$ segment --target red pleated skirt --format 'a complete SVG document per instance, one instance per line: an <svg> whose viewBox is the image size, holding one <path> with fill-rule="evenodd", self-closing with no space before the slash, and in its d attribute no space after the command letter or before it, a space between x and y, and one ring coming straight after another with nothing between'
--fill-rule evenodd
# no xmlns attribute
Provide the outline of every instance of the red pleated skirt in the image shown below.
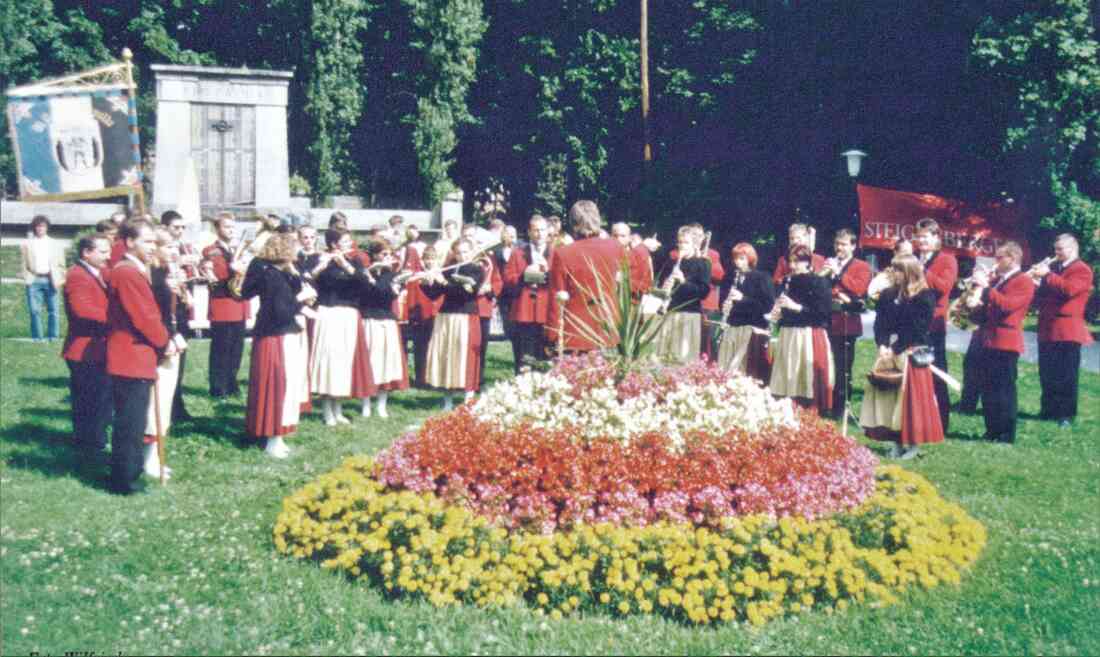
<svg viewBox="0 0 1100 657"><path fill-rule="evenodd" d="M832 409L833 386L831 382L832 373L831 362L831 352L826 331L822 328L815 327L812 332L813 356L813 380L814 396L813 403L820 414Z"/></svg>
<svg viewBox="0 0 1100 657"><path fill-rule="evenodd" d="M369 354L363 322L358 320L357 342L352 364L352 372L351 397L361 399L373 396L378 391L372 376Z"/></svg>
<svg viewBox="0 0 1100 657"><path fill-rule="evenodd" d="M765 334L753 332L749 340L749 344L747 348L745 365L746 369L746 374L766 383L770 381L771 375L770 336Z"/></svg>
<svg viewBox="0 0 1100 657"><path fill-rule="evenodd" d="M901 400L902 408L900 445L905 446L943 442L944 434L934 390L934 375L929 367L914 367L910 364L907 370L904 388L901 392Z"/></svg>
<svg viewBox="0 0 1100 657"><path fill-rule="evenodd" d="M256 438L263 438L289 435L296 431L297 425L283 425L285 405L288 395L288 375L284 353L283 336L264 336L254 340L252 348L249 387L246 415L246 430L249 436Z"/></svg>

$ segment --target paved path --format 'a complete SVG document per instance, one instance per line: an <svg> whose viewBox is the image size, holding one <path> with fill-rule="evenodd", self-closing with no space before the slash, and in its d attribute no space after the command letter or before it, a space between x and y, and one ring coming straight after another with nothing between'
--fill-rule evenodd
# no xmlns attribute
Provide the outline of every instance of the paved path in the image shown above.
<svg viewBox="0 0 1100 657"><path fill-rule="evenodd" d="M960 330L949 324L947 333L946 346L949 351L965 353L969 345L970 339L973 332ZM1100 374L1100 340L1081 349L1081 366L1083 370ZM1037 334L1032 331L1024 331L1025 352L1020 358L1027 362L1036 363L1038 358L1038 351ZM864 330L862 339L873 339L873 324L875 315L874 311L867 311L862 317Z"/></svg>

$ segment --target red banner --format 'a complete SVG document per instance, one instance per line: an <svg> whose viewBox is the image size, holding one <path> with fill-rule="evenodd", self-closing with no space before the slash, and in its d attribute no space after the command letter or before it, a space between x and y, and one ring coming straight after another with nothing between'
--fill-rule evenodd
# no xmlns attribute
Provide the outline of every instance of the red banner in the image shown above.
<svg viewBox="0 0 1100 657"><path fill-rule="evenodd" d="M1024 236L1023 209L1013 203L973 204L928 194L899 191L857 184L860 213L860 232L859 245L864 248L891 249L899 239L913 239L916 223L923 218L933 218L939 223L944 251L957 256L976 257L993 257L997 248L1007 240L1017 241L1024 250L1027 260L1027 245Z"/></svg>

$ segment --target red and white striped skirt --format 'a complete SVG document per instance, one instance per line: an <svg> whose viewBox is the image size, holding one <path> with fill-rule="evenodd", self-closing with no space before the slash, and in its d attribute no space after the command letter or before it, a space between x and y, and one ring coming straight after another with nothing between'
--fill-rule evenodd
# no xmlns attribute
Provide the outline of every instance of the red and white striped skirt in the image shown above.
<svg viewBox="0 0 1100 657"><path fill-rule="evenodd" d="M912 367L907 353L895 357L895 365L904 372L899 388L884 390L870 384L866 386L861 410L860 423L868 436L876 440L893 441L905 446L943 442L944 434L934 390L934 376L929 368Z"/></svg>
<svg viewBox="0 0 1100 657"><path fill-rule="evenodd" d="M365 334L359 312L356 308L341 306L320 306L314 326L314 338L309 364L309 380L311 393L332 398L364 398L372 395L374 384L371 376L370 361Z"/></svg>
<svg viewBox="0 0 1100 657"><path fill-rule="evenodd" d="M820 413L832 408L833 372L832 355L826 331L819 327L781 327L773 361L769 387L774 395L781 397L791 397L800 400L809 400Z"/></svg>
<svg viewBox="0 0 1100 657"><path fill-rule="evenodd" d="M364 319L363 321L374 389L372 395L379 391L403 390L408 388L407 359L399 327L395 320Z"/></svg>
<svg viewBox="0 0 1100 657"><path fill-rule="evenodd" d="M265 336L254 340L252 350L249 387L246 415L246 431L250 437L264 438L288 435L295 432L300 418L300 408L307 395L307 389L304 384L307 361L307 349L301 333L275 336Z"/></svg>
<svg viewBox="0 0 1100 657"><path fill-rule="evenodd" d="M769 356L770 334L764 329L748 325L727 327L723 333L718 355L718 365L725 370L739 372L755 378L764 383L770 381L771 371L771 362Z"/></svg>
<svg viewBox="0 0 1100 657"><path fill-rule="evenodd" d="M481 334L479 317L475 314L442 313L434 318L432 335L428 346L425 382L430 387L447 390L477 391L479 387Z"/></svg>

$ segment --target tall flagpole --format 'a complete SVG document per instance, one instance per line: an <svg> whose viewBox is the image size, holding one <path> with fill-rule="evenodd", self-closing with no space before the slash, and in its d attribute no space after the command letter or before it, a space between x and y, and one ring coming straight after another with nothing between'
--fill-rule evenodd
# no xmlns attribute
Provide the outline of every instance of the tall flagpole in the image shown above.
<svg viewBox="0 0 1100 657"><path fill-rule="evenodd" d="M641 69L640 74L641 96L641 108L644 145L643 152L643 181L647 183L651 164L653 159L651 141L649 83L648 48L648 0L640 0L640 51Z"/></svg>
<svg viewBox="0 0 1100 657"><path fill-rule="evenodd" d="M137 91L133 76L133 52L128 48L124 48L121 53L124 63L126 82L129 89L129 116L134 160L138 170L138 182L134 192L138 214L144 214L146 211L140 151L136 107Z"/></svg>

